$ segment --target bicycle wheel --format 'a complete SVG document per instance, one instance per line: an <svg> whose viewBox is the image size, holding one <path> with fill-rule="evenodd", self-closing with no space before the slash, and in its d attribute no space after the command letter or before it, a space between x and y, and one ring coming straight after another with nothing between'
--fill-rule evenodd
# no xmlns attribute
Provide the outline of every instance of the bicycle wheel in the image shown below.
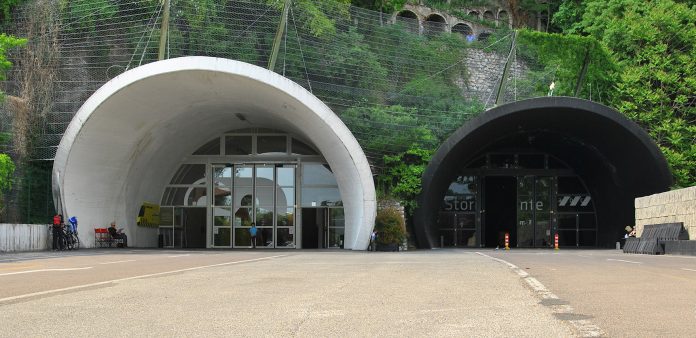
<svg viewBox="0 0 696 338"><path fill-rule="evenodd" d="M80 242L79 238L76 233L74 233L72 234L73 240L73 248L74 250L78 250L80 247Z"/></svg>
<svg viewBox="0 0 696 338"><path fill-rule="evenodd" d="M72 235L70 234L66 234L64 237L66 245L66 247L68 250L72 250L73 248L73 244Z"/></svg>
<svg viewBox="0 0 696 338"><path fill-rule="evenodd" d="M59 240L60 246L60 250L64 250L68 249L68 242L66 236L61 236L61 238Z"/></svg>

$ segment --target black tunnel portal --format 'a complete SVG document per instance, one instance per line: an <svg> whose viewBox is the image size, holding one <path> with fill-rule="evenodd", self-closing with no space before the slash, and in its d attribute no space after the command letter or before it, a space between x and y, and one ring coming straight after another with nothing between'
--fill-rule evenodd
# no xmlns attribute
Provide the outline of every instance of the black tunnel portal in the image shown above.
<svg viewBox="0 0 696 338"><path fill-rule="evenodd" d="M502 247L507 232L511 247L553 247L555 234L561 247L611 247L623 236L625 226L634 224L634 198L668 190L672 182L672 177L665 159L660 150L645 131L613 109L600 104L580 99L563 97L545 97L521 101L494 108L469 121L455 132L440 146L423 175L423 188L415 216L414 232L418 246L422 248L445 247Z"/></svg>

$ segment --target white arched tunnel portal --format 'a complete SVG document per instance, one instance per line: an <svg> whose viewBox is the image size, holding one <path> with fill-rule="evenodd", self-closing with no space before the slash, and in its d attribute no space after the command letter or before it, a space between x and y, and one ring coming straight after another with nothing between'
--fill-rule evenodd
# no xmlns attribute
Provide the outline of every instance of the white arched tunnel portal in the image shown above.
<svg viewBox="0 0 696 338"><path fill-rule="evenodd" d="M368 162L358 143L343 122L323 103L299 85L277 74L256 66L232 60L206 57L184 57L152 63L126 72L107 83L91 96L76 114L61 140L54 163L54 199L60 211L79 218L82 239L88 247L93 245L92 226L103 227L113 220L126 228L130 242L138 246L156 246L156 230L136 226L135 221L141 203L159 201L164 188L182 158L213 137L231 129L254 127L277 129L302 136L316 146L334 172L345 208L345 248L363 250L367 247L376 211L375 191Z"/></svg>

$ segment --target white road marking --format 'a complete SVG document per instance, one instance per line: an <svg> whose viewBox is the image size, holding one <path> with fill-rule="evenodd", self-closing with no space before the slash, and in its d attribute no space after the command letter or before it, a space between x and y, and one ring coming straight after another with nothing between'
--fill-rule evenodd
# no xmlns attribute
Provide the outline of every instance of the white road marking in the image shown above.
<svg viewBox="0 0 696 338"><path fill-rule="evenodd" d="M144 278L159 276L208 268L230 265L239 264L249 262L274 259L287 256L289 255L277 255L275 256L271 256L245 260L239 261L234 261L222 263L200 266L163 272L142 275L117 279L69 287L38 292L4 298L0 298L0 304L21 299L51 294L60 292L76 290L108 284Z"/></svg>
<svg viewBox="0 0 696 338"><path fill-rule="evenodd" d="M4 276L21 274L32 273L43 272L64 271L70 271L81 270L90 269L93 267L83 267L81 268L66 268L46 269L33 270L23 271L13 272L0 274L0 276Z"/></svg>
<svg viewBox="0 0 696 338"><path fill-rule="evenodd" d="M586 255L578 254L579 257L589 258L593 258L590 256Z"/></svg>
<svg viewBox="0 0 696 338"><path fill-rule="evenodd" d="M129 262L137 261L135 260L120 260L122 261L117 261L109 262L97 263L101 265L113 264Z"/></svg>
<svg viewBox="0 0 696 338"><path fill-rule="evenodd" d="M543 299L559 299L559 297L554 294L549 290L539 281L520 268L513 264L502 259L497 258L478 252L476 253L480 255L504 264L508 266L528 284L532 290L536 293ZM604 335L604 333L599 327L588 320L568 320L569 323L579 332L581 337L600 337ZM573 313L574 309L569 304L562 304L560 305L554 305L550 306L554 313Z"/></svg>
<svg viewBox="0 0 696 338"><path fill-rule="evenodd" d="M696 272L696 269L681 268L682 270Z"/></svg>
<svg viewBox="0 0 696 338"><path fill-rule="evenodd" d="M642 264L642 262L631 261L618 259L607 259L607 261L615 261L628 263L635 264Z"/></svg>
<svg viewBox="0 0 696 338"><path fill-rule="evenodd" d="M183 257L190 256L190 254L184 254L180 255L174 255L166 256L169 258L174 258Z"/></svg>

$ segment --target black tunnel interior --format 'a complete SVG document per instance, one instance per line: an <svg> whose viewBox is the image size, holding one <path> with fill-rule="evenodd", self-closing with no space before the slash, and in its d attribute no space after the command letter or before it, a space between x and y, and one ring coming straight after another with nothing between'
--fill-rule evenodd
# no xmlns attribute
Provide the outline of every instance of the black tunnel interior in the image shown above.
<svg viewBox="0 0 696 338"><path fill-rule="evenodd" d="M453 179L474 159L487 152L520 149L537 151L549 154L566 163L585 183L594 201L597 223L597 246L610 247L623 235L624 227L634 223L634 198L668 190L673 180L665 159L659 149L643 129L614 110L603 105L581 99L561 97L545 97L521 101L494 108L469 121L450 136L441 146L433 157L423 176L423 189L415 215L414 230L418 247L429 248L437 246L437 217L446 191Z"/></svg>

